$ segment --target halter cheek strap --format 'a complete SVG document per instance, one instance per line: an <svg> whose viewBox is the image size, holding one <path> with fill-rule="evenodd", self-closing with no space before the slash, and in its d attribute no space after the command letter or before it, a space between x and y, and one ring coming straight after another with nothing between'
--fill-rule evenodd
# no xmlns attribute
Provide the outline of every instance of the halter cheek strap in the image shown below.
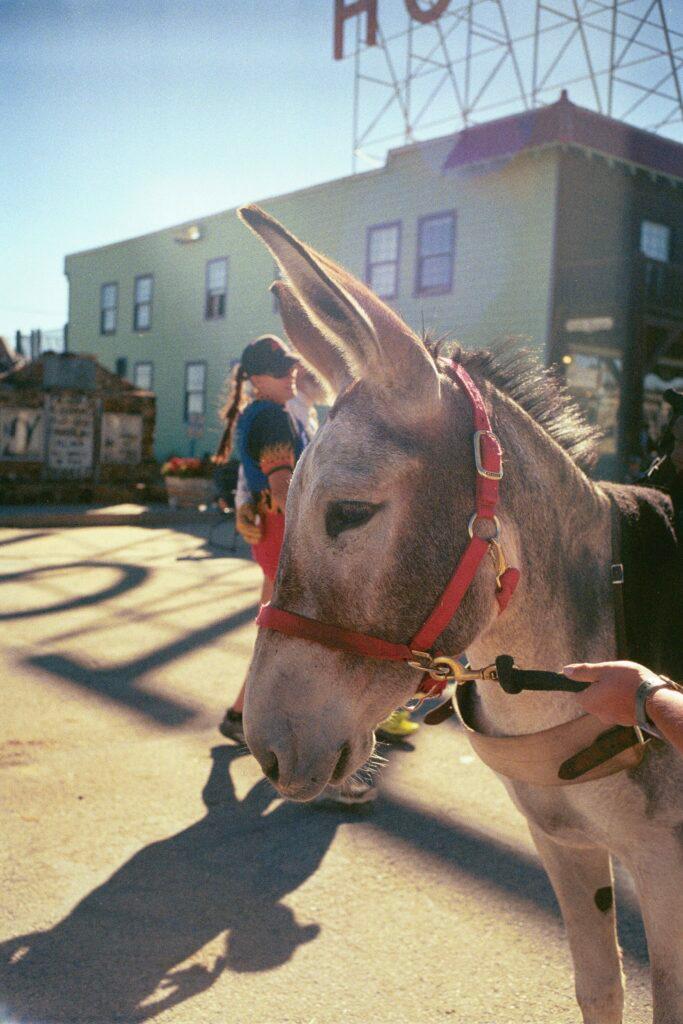
<svg viewBox="0 0 683 1024"><path fill-rule="evenodd" d="M475 510L468 525L470 539L445 590L428 618L409 644L396 644L368 634L361 634L278 608L270 604L262 606L256 621L260 627L273 629L286 635L312 641L336 650L382 660L415 662L417 655L418 667L426 668L430 659L428 655L456 613L487 551L491 551L496 562L496 596L500 613L506 608L519 579L519 569L508 567L498 542L499 526L496 514L498 499L499 482L503 475L501 447L491 425L481 394L465 369L459 364L451 363L448 368L449 376L463 389L472 406L474 430L473 441L476 472L476 497ZM479 519L493 521L496 533L492 539L484 539L475 535L475 527Z"/></svg>

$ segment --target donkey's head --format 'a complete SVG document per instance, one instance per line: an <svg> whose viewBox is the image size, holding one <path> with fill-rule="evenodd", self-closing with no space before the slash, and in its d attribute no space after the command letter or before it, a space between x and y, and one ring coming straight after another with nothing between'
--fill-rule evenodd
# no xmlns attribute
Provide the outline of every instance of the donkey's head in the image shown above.
<svg viewBox="0 0 683 1024"><path fill-rule="evenodd" d="M272 604L324 623L402 643L414 635L431 612L466 545L468 521L475 506L475 472L472 455L472 415L467 397L442 375L423 344L390 308L347 272L305 246L259 208L249 206L240 215L273 253L286 278L275 284L286 334L304 358L329 382L337 397L330 415L296 467L287 499L285 539ZM245 724L247 743L276 787L287 797L304 800L316 796L328 782L339 783L364 763L372 750L374 726L413 694L420 676L410 667L338 652L312 642L261 628L247 682ZM444 637L450 651L464 649L496 614L493 567L486 558Z"/></svg>

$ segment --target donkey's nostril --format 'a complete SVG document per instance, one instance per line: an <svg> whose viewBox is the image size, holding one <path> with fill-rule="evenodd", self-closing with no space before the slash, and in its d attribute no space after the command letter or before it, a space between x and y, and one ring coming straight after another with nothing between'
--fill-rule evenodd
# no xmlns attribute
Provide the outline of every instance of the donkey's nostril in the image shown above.
<svg viewBox="0 0 683 1024"><path fill-rule="evenodd" d="M279 770L278 759L274 752L268 751L261 761L262 768L265 775L272 783L277 783L279 776Z"/></svg>
<svg viewBox="0 0 683 1024"><path fill-rule="evenodd" d="M347 743L342 746L339 757L332 776L333 781L337 781L344 776L350 755L350 745Z"/></svg>

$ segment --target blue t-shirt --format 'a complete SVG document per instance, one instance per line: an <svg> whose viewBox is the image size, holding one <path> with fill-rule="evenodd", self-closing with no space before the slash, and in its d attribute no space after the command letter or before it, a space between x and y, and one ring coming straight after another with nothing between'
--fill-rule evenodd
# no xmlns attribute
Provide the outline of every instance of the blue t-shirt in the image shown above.
<svg viewBox="0 0 683 1024"><path fill-rule="evenodd" d="M270 494L269 475L279 469L286 468L292 470L309 440L306 429L287 412L283 405L259 398L248 405L238 418L235 433L235 450L244 468L248 488L257 502L270 504Z"/></svg>

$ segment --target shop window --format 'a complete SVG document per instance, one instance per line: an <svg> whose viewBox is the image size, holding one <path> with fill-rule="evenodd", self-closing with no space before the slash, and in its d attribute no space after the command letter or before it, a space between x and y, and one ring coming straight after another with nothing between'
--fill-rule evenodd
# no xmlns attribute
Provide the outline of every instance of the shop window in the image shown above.
<svg viewBox="0 0 683 1024"><path fill-rule="evenodd" d="M152 309L153 279L152 275L142 275L135 278L134 299L134 330L139 331L146 331L151 328L152 320Z"/></svg>
<svg viewBox="0 0 683 1024"><path fill-rule="evenodd" d="M116 333L117 323L118 289L118 283L108 283L101 286L100 295L100 334L105 335L112 335Z"/></svg>
<svg viewBox="0 0 683 1024"><path fill-rule="evenodd" d="M224 318L226 312L228 269L228 261L226 257L209 260L206 265L205 319L219 319Z"/></svg>
<svg viewBox="0 0 683 1024"><path fill-rule="evenodd" d="M400 221L369 227L367 235L366 282L380 298L389 299L397 298L398 290L399 259L400 249Z"/></svg>

